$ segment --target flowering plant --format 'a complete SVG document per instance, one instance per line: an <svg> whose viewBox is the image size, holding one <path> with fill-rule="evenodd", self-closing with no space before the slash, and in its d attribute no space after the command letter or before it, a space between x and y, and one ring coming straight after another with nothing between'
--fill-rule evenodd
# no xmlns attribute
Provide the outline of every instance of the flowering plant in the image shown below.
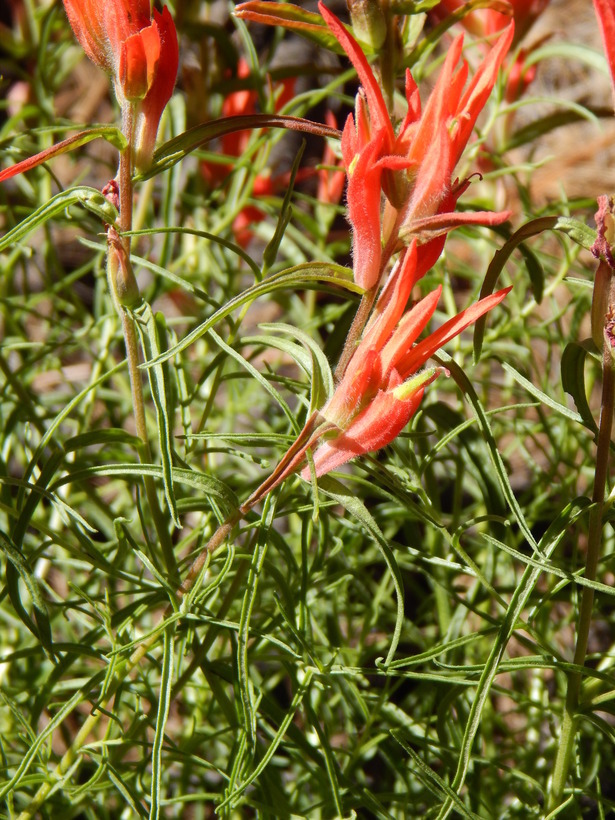
<svg viewBox="0 0 615 820"><path fill-rule="evenodd" d="M614 76L615 2L593 0L607 58L560 38L559 5L545 2L360 0L310 5L254 0L235 5L124 0L13 0L1 15L3 104L0 108L0 557L3 573L0 643L1 794L10 817L364 817L610 816L612 656L611 429L615 399L615 201L606 161L596 192L583 157L600 158L610 134L594 130L610 109L599 96L559 100L540 74L543 61L561 84L570 64L592 72L592 95ZM524 39L539 14L553 34L547 47ZM565 162L565 142L576 127L571 161Z"/></svg>

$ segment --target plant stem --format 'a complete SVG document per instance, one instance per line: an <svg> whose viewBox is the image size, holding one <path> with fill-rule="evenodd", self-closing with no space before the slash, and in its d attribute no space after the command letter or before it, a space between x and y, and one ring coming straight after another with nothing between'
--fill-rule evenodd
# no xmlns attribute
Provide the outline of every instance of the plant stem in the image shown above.
<svg viewBox="0 0 615 820"><path fill-rule="evenodd" d="M605 489L607 477L614 407L615 383L611 343L607 336L603 346L601 411L596 456L596 467L589 522L586 562L584 578L593 582L596 578L598 561L601 551ZM577 712L583 675L580 670L571 672L567 679L567 690L558 748L547 808L551 812L561 805L566 781L572 763L578 717ZM576 666L584 667L593 613L594 589L584 585L579 609L577 639L573 661ZM612 306L615 301L614 285L612 283L609 302Z"/></svg>
<svg viewBox="0 0 615 820"><path fill-rule="evenodd" d="M147 430L141 373L139 369L139 350L137 336L133 321L118 300L118 284L116 276L109 275L109 283L121 320L125 345L136 431L141 443L139 447L139 457L142 463L152 463L152 455ZM122 235L132 230L133 196L133 185L132 181L133 157L134 109L132 103L125 103L122 110L122 130L127 139L128 145L120 154L118 177L120 210L119 215L119 227ZM172 583L179 583L179 578L173 546L166 518L163 514L158 498L155 483L152 476L145 475L143 479L147 499L166 569ZM123 235L120 240L126 264L130 268L130 237ZM132 272L128 271L126 275L132 276Z"/></svg>

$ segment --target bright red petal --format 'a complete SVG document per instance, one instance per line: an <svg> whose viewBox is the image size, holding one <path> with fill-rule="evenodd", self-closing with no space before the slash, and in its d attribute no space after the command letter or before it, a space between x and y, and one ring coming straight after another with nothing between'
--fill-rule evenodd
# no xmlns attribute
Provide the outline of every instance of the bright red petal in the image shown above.
<svg viewBox="0 0 615 820"><path fill-rule="evenodd" d="M430 320L436 309L443 288L439 286L415 305L403 318L382 351L381 355L382 371L385 378L395 367L404 379L412 372L405 367L400 367L397 363L402 361Z"/></svg>
<svg viewBox="0 0 615 820"><path fill-rule="evenodd" d="M360 81L366 93L372 124L375 129L385 129L389 143L393 143L394 133L389 114L379 85L363 52L358 44L334 14L328 10L323 3L319 1L319 9L328 26L348 56L357 72Z"/></svg>
<svg viewBox="0 0 615 820"><path fill-rule="evenodd" d="M402 359L398 361L397 368L404 378L414 373L435 353L445 344L460 333L471 324L502 301L512 287L508 287L496 293L486 297L460 313L455 317L449 320L419 343Z"/></svg>
<svg viewBox="0 0 615 820"><path fill-rule="evenodd" d="M615 3L611 0L594 0L594 6L598 20L610 72L614 95L615 97Z"/></svg>
<svg viewBox="0 0 615 820"><path fill-rule="evenodd" d="M173 92L177 75L179 60L178 40L174 23L168 8L164 7L162 14L154 10L154 22L160 47L159 56L151 85L148 92L138 107L135 144L136 148L135 164L138 170L144 170L151 164L160 118Z"/></svg>
<svg viewBox="0 0 615 820"><path fill-rule="evenodd" d="M355 420L347 432L332 440L323 442L318 448L314 456L314 462L317 476L321 476L359 455L377 450L389 444L401 432L420 405L424 391L424 386L410 398L405 400L398 400L390 392L380 391L370 404ZM303 478L309 479L309 468L305 468L301 474Z"/></svg>

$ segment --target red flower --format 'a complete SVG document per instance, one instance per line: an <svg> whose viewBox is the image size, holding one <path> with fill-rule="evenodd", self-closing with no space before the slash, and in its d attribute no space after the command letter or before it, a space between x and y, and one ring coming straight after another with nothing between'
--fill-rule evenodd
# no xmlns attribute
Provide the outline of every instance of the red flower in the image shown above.
<svg viewBox="0 0 615 820"><path fill-rule="evenodd" d="M141 170L151 163L160 117L172 94L177 74L179 57L177 37L172 17L165 6L161 14L154 9L153 19L150 12L150 0L63 0L67 15L76 37L90 59L113 76L118 101L122 104L126 102L137 103L135 133L135 165Z"/></svg>
<svg viewBox="0 0 615 820"><path fill-rule="evenodd" d="M615 0L594 0L594 8L597 15L602 37L612 82L614 96L615 98Z"/></svg>
<svg viewBox="0 0 615 820"><path fill-rule="evenodd" d="M444 324L418 343L417 339L433 315L442 289L435 290L404 314L410 292L422 270L414 241L393 269L389 281L380 296L373 315L339 385L320 413L325 423L325 432L314 454L316 475L321 476L358 455L377 450L388 444L401 432L420 405L425 388L442 372L442 368L434 367L419 371L426 361L445 344L501 301L510 288L484 298ZM310 478L307 466L301 473L304 478Z"/></svg>
<svg viewBox="0 0 615 820"><path fill-rule="evenodd" d="M353 63L363 87L357 98L355 114L347 119L342 138L342 153L349 178L348 187L348 211L353 230L355 279L367 290L377 285L383 272L382 250L399 235L407 243L415 236L422 242L431 242L431 264L441 253L446 231L459 224L497 224L508 218L509 213L478 213L452 214L458 198L468 185L453 180L452 175L496 80L498 71L513 38L513 25L509 26L488 54L466 88L468 65L461 58L463 38L459 36L452 44L435 87L423 112L418 89L410 72L406 74L407 113L397 132L389 115L381 89L359 45L335 16L320 2L319 8L328 26ZM381 189L385 192L388 201L382 214Z"/></svg>

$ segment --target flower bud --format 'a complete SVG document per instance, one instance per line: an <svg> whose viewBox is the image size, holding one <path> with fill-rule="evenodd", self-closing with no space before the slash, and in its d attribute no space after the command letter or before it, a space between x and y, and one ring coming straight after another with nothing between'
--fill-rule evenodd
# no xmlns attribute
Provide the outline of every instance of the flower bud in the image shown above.
<svg viewBox="0 0 615 820"><path fill-rule="evenodd" d="M63 0L67 15L76 37L90 59L113 77L119 103L129 102L137 104L136 113L135 157L137 169L143 172L151 163L160 118L172 94L177 75L179 58L177 36L173 20L167 7L160 13L155 9L151 15L149 0Z"/></svg>
<svg viewBox="0 0 615 820"><path fill-rule="evenodd" d="M385 13L383 8L384 4L383 0L347 0L348 7L354 33L358 39L376 51L382 48L386 39L387 29L387 23Z"/></svg>

